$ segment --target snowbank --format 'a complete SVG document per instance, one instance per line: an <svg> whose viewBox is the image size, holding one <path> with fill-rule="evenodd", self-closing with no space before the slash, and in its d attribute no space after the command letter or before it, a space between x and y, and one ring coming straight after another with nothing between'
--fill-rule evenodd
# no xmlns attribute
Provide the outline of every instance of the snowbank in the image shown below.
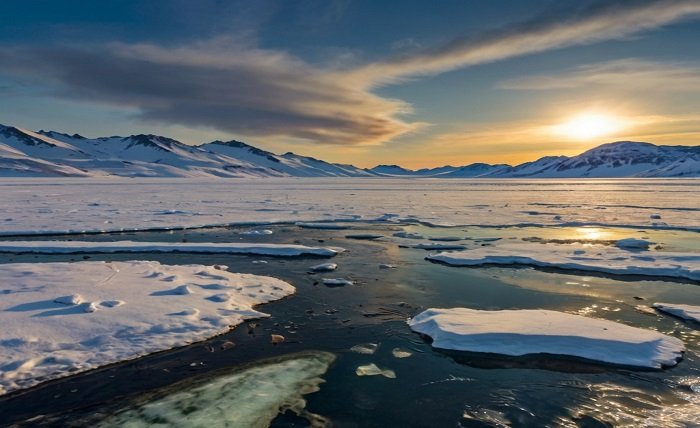
<svg viewBox="0 0 700 428"><path fill-rule="evenodd" d="M539 267L598 272L619 275L633 275L673 277L700 280L700 253L659 252L631 252L616 247L600 245L538 243L522 242L480 247L464 251L433 254L426 257L430 260L456 266L477 266L489 264L508 265L529 265Z"/></svg>
<svg viewBox="0 0 700 428"><path fill-rule="evenodd" d="M700 306L696 306L680 304L660 303L655 303L651 306L658 310L683 319L695 321L700 323Z"/></svg>
<svg viewBox="0 0 700 428"><path fill-rule="evenodd" d="M485 311L462 308L447 309L428 309L407 322L412 330L431 337L435 348L463 351L519 356L541 354L572 356L605 363L648 368L660 368L675 365L681 359L684 345L679 339L650 330L636 328L610 321L546 310L513 310Z"/></svg>
<svg viewBox="0 0 700 428"><path fill-rule="evenodd" d="M289 244L239 243L200 243L154 242L121 241L111 242L67 241L0 241L0 253L36 253L43 254L106 253L129 252L172 252L245 254L275 256L296 256L309 255L331 257L344 250L338 248L316 247Z"/></svg>
<svg viewBox="0 0 700 428"><path fill-rule="evenodd" d="M271 277L232 273L211 266L195 265L169 266L150 261L126 262L83 262L71 263L3 264L0 270L0 327L0 394L33 386L44 381L202 340L223 333L247 319L267 316L253 309L255 305L276 300L294 293L294 286ZM85 311L86 306L94 308L93 312Z"/></svg>

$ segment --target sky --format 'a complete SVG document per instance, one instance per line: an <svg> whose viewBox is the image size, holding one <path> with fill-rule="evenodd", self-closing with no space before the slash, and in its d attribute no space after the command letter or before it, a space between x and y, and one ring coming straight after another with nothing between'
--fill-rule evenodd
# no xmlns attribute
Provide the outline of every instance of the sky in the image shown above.
<svg viewBox="0 0 700 428"><path fill-rule="evenodd" d="M145 133L169 136L188 144L235 139L278 153L291 152L364 167L390 163L414 168L482 162L516 164L548 155L574 155L603 143L620 140L648 141L656 144L699 145L700 136L700 0L442 0L438 1L314 0L150 0L109 0L94 2L71 0L2 0L0 10L0 123L33 130L52 130L91 137Z"/></svg>

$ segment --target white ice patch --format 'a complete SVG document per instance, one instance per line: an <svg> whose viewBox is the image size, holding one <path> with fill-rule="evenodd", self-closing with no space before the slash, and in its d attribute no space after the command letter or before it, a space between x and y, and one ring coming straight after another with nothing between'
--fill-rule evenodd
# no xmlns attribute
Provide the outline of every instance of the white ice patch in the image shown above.
<svg viewBox="0 0 700 428"><path fill-rule="evenodd" d="M615 245L619 248L625 249L636 250L648 250L649 247L655 243L646 240L634 238L627 238L616 241Z"/></svg>
<svg viewBox="0 0 700 428"><path fill-rule="evenodd" d="M337 269L338 265L334 263L325 263L317 265L311 267L310 270L314 272L328 272L333 271Z"/></svg>
<svg viewBox="0 0 700 428"><path fill-rule="evenodd" d="M267 316L253 309L257 304L273 301L294 293L294 286L271 277L232 273L209 266L195 265L170 266L148 261L127 262L98 262L15 264L3 264L0 270L0 282L6 288L0 301L0 394L30 387L47 380L58 378L104 365L203 340L225 332L247 319Z"/></svg>
<svg viewBox="0 0 700 428"><path fill-rule="evenodd" d="M241 235L258 236L270 235L273 234L273 231L268 229L255 229L257 230L252 230L240 232Z"/></svg>
<svg viewBox="0 0 700 428"><path fill-rule="evenodd" d="M654 303L652 306L658 310L683 319L695 321L700 323L700 306L695 306L682 304L660 303Z"/></svg>
<svg viewBox="0 0 700 428"><path fill-rule="evenodd" d="M505 265L527 265L539 267L584 271L590 271L620 275L633 275L673 277L700 280L700 253L662 252L631 252L615 247L600 245L538 243L521 242L474 248L466 251L432 254L426 259L456 266L477 266L490 264Z"/></svg>
<svg viewBox="0 0 700 428"><path fill-rule="evenodd" d="M276 256L296 256L309 255L331 257L345 250L338 248L316 247L290 244L240 243L194 243L126 241L104 242L72 241L2 241L0 245L0 252L5 253L71 254L80 253L107 253L130 252L166 252L209 253L244 254Z"/></svg>
<svg viewBox="0 0 700 428"><path fill-rule="evenodd" d="M133 428L150 427L159 425L176 428L203 427L232 427L267 428L279 413L289 410L308 420L311 426L325 426L326 419L305 410L306 402L302 396L319 390L319 385L324 382L321 377L328 369L334 358L332 354L320 352L301 354L294 354L259 364L236 373L217 377L200 386L190 387L183 385L170 394L132 409L125 410L107 418L96 426L101 427L127 426Z"/></svg>
<svg viewBox="0 0 700 428"><path fill-rule="evenodd" d="M323 284L330 287L336 287L353 285L354 283L352 281L342 278L323 278L322 281Z"/></svg>
<svg viewBox="0 0 700 428"><path fill-rule="evenodd" d="M547 310L512 310L486 311L463 308L447 309L428 309L408 321L409 326L416 332L429 336L433 339L432 346L441 349L518 356L541 354L572 356L605 363L656 369L676 365L685 349L681 340L655 331L637 328L610 321Z"/></svg>

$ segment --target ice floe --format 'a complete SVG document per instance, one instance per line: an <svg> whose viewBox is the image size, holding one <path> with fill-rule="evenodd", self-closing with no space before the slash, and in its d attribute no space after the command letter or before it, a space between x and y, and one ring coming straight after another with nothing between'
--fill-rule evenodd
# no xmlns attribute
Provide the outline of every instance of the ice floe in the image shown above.
<svg viewBox="0 0 700 428"><path fill-rule="evenodd" d="M396 373L392 370L379 368L375 363L371 363L363 366L358 366L355 373L359 376L376 376L380 375L392 379L396 378Z"/></svg>
<svg viewBox="0 0 700 428"><path fill-rule="evenodd" d="M689 253L658 251L631 252L613 246L570 244L545 244L522 242L473 248L465 251L433 254L426 257L430 260L456 266L475 266L495 264L500 265L527 265L546 268L555 268L568 270L589 271L618 275L634 275L683 278L700 281L700 253Z"/></svg>
<svg viewBox="0 0 700 428"><path fill-rule="evenodd" d="M654 243L647 240L640 239L634 238L628 238L624 239L617 240L615 244L618 248L634 250L647 250L650 246L654 244Z"/></svg>
<svg viewBox="0 0 700 428"><path fill-rule="evenodd" d="M463 308L429 309L407 321L412 330L432 338L432 346L441 349L516 356L543 354L576 357L610 364L657 369L676 365L685 349L681 340L655 331L637 328L610 321L548 310L510 310L488 311Z"/></svg>
<svg viewBox="0 0 700 428"><path fill-rule="evenodd" d="M687 305L683 304L659 303L654 303L652 306L662 312L687 320L691 320L700 323L700 306Z"/></svg>
<svg viewBox="0 0 700 428"><path fill-rule="evenodd" d="M379 344L371 343L364 343L362 344L354 345L354 346L350 348L350 351L361 354L371 355L375 353L379 347Z"/></svg>
<svg viewBox="0 0 700 428"><path fill-rule="evenodd" d="M289 410L308 421L312 427L327 426L327 421L321 416L310 413L305 408L306 402L302 396L319 390L319 386L324 382L322 378L334 359L334 355L323 352L310 352L302 354L294 354L263 362L234 373L221 375L195 386L189 386L185 383L171 388L172 392L152 401L141 404L134 408L126 409L104 419L96 426L103 427L125 426L136 428L158 425L173 427L238 427L267 428L279 413Z"/></svg>
<svg viewBox="0 0 700 428"><path fill-rule="evenodd" d="M317 247L289 244L241 243L190 243L168 242L121 241L109 242L68 241L1 241L0 246L0 252L7 253L69 254L84 253L160 252L211 253L244 254L275 256L298 256L307 255L331 257L344 250L339 248Z"/></svg>
<svg viewBox="0 0 700 428"><path fill-rule="evenodd" d="M0 309L0 394L33 386L41 382L112 363L203 340L224 332L248 319L267 316L254 309L255 305L276 300L294 293L294 286L272 277L232 273L211 266L195 265L170 266L151 261L125 262L25 263L3 264L0 273L1 294Z"/></svg>
<svg viewBox="0 0 700 428"><path fill-rule="evenodd" d="M353 285L353 281L342 278L323 278L322 281L323 284L330 287L338 287L342 286Z"/></svg>
<svg viewBox="0 0 700 428"><path fill-rule="evenodd" d="M333 271L337 269L338 265L334 263L323 263L311 267L310 270L313 272L328 272Z"/></svg>
<svg viewBox="0 0 700 428"><path fill-rule="evenodd" d="M254 230L243 231L239 233L242 235L257 236L259 236L269 235L273 234L273 231L268 229L256 229Z"/></svg>

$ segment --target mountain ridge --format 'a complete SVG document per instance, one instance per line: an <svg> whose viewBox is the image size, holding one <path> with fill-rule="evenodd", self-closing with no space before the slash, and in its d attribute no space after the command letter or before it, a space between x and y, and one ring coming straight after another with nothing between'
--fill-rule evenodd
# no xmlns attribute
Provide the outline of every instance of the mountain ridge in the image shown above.
<svg viewBox="0 0 700 428"><path fill-rule="evenodd" d="M575 156L547 156L517 165L477 163L461 166L446 166L413 170L393 164L379 165L373 168L361 168L348 164L333 163L289 152L279 155L236 140L224 141L218 140L194 146L167 137L151 134L89 138L81 135L42 130L35 132L12 126L0 125L0 177L31 176L103 177L108 176L139 177L211 177L234 178L261 177L380 177L449 178L594 178L639 177L700 177L700 146L664 146L645 142L619 141L602 144Z"/></svg>

